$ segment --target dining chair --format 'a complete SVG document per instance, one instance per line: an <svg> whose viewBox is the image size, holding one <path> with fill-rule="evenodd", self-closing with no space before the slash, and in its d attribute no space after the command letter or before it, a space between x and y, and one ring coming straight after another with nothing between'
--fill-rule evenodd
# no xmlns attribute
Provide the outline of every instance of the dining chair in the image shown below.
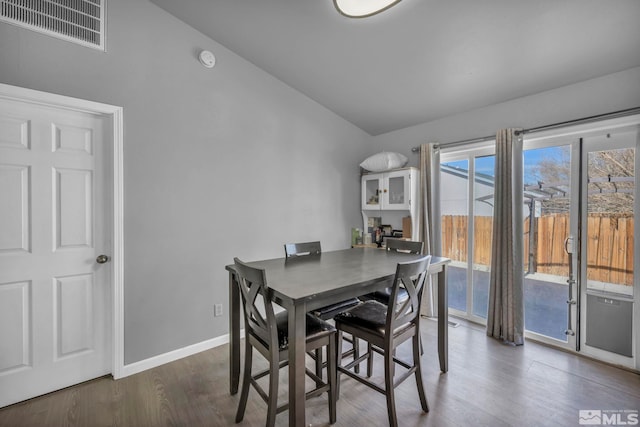
<svg viewBox="0 0 640 427"><path fill-rule="evenodd" d="M285 253L287 258L294 257L310 255L317 255L321 253L321 243L318 241L314 241L310 242L294 243L289 243L285 244Z"/></svg>
<svg viewBox="0 0 640 427"><path fill-rule="evenodd" d="M425 413L429 411L428 404L422 380L420 349L420 305L431 257L425 256L413 261L398 263L391 292L390 303L384 304L374 300L366 301L351 310L335 317L335 324L338 331L338 355L342 346L341 336L345 331L355 338L364 340L369 344L367 352L342 367L342 360L338 358L338 395L340 386L340 375L344 373L371 388L386 395L388 418L390 426L398 426L395 404L394 389L411 375L415 376L421 406ZM384 361L384 387L370 380L373 369L373 353L382 353ZM396 347L410 339L412 343L412 364L396 357ZM351 370L366 360L367 362L367 373L365 377ZM407 299L402 303L397 302L402 289L407 293ZM397 364L407 370L396 378L395 373Z"/></svg>
<svg viewBox="0 0 640 427"><path fill-rule="evenodd" d="M284 245L286 257L289 258L321 254L321 245L320 241L312 241L314 242L294 243L288 243ZM350 299L329 305L313 310L312 313L322 319L327 320L331 319L336 315L344 311L357 305L361 302L358 298L350 298Z"/></svg>
<svg viewBox="0 0 640 427"><path fill-rule="evenodd" d="M386 252L402 252L414 254L418 254L422 253L424 244L420 241L413 241L394 238L385 239L386 243ZM359 299L364 300L375 300L385 304L389 304L392 288L390 287L385 288L385 289L364 295ZM401 290L397 301L400 303L404 302L408 296L405 290Z"/></svg>
<svg viewBox="0 0 640 427"><path fill-rule="evenodd" d="M292 243L287 243L284 245L286 258L289 259L305 256L321 255L321 241L310 241L312 242ZM330 320L336 315L346 311L358 305L361 301L357 298L351 298L346 300L335 303L313 310L312 314L323 320ZM313 357L316 362L316 374L321 377L322 375L322 367L327 364L323 360L321 353L321 349L318 349ZM358 355L357 343L350 338L344 337L347 341L353 344L352 349L346 352L343 357L354 353Z"/></svg>
<svg viewBox="0 0 640 427"><path fill-rule="evenodd" d="M236 424L243 420L248 398L249 389L252 385L267 404L267 414L266 427L274 426L277 414L288 409L288 403L278 406L279 370L288 365L288 316L286 311L275 313L264 269L253 268L234 257L235 266L244 309L245 331L245 362L240 400L236 416ZM312 351L327 346L327 354L336 355L336 330L334 326L314 316L306 314L306 351ZM326 391L328 395L330 425L336 422L337 378L335 357L329 357L327 362L328 370L327 380L325 383L307 368L305 373L317 384L314 389L306 393L306 399L320 395ZM252 374L253 356L254 347L269 363L268 369ZM269 389L267 394L260 385L258 380L269 374Z"/></svg>

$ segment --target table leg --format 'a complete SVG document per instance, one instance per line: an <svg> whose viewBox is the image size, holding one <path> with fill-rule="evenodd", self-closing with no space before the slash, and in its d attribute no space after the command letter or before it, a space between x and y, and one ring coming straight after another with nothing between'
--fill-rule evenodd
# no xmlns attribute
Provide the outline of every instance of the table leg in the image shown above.
<svg viewBox="0 0 640 427"><path fill-rule="evenodd" d="M288 308L289 348L289 426L305 426L305 360L306 338L306 305L302 304Z"/></svg>
<svg viewBox="0 0 640 427"><path fill-rule="evenodd" d="M240 316L241 308L238 284L234 272L229 272L229 305L228 309L229 313L229 354L230 376L230 394L234 395L238 392L240 372Z"/></svg>
<svg viewBox="0 0 640 427"><path fill-rule="evenodd" d="M445 374L448 370L448 300L447 277L448 265L443 265L442 269L438 274L438 351L441 371Z"/></svg>

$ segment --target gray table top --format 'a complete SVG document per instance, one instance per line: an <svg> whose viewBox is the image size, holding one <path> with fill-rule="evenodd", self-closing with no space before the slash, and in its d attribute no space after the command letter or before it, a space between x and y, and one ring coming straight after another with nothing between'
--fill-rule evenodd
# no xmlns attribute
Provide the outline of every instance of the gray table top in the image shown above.
<svg viewBox="0 0 640 427"><path fill-rule="evenodd" d="M353 248L294 258L280 258L267 260L248 262L252 267L265 269L268 287L273 291L275 301L286 305L307 304L307 309L321 306L339 299L362 295L372 291L376 286L382 287L394 277L397 263L415 260L423 255L392 252L371 248ZM449 259L433 256L431 269L437 271L443 264L449 263ZM228 265L227 270L234 271L234 265Z"/></svg>

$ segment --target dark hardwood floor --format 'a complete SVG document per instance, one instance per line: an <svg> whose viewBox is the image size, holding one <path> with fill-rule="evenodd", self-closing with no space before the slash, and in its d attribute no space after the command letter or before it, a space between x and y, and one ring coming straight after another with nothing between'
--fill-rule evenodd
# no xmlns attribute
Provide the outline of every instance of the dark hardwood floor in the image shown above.
<svg viewBox="0 0 640 427"><path fill-rule="evenodd" d="M484 328L463 322L460 327L450 329L450 371L446 374L440 374L437 359L436 323L423 319L423 376L431 410L427 415L421 412L414 381L411 377L397 389L398 417L401 426L578 426L579 410L640 410L640 375L547 347L529 341L522 347L512 347L485 336ZM239 397L228 395L228 347L226 345L116 381L109 378L101 378L5 408L0 410L0 427L45 426L232 426ZM387 424L385 397L343 375L336 426L383 426ZM263 426L266 415L266 406L255 392L251 390L244 421L238 426ZM328 426L328 412L326 396L307 401L307 423L311 426ZM281 399L286 399L286 368L281 373ZM288 425L288 412L278 414L277 425ZM381 360L377 358L375 375L382 379Z"/></svg>

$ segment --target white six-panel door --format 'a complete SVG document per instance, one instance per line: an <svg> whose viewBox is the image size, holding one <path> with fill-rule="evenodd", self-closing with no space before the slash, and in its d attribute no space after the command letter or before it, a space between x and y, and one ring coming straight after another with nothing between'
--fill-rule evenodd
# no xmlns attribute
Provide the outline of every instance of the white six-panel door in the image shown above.
<svg viewBox="0 0 640 427"><path fill-rule="evenodd" d="M111 371L110 282L108 264L97 263L96 258L102 254L110 255L109 231L103 214L109 207L105 176L104 136L107 129L102 116L0 98L0 407L107 374Z"/></svg>

